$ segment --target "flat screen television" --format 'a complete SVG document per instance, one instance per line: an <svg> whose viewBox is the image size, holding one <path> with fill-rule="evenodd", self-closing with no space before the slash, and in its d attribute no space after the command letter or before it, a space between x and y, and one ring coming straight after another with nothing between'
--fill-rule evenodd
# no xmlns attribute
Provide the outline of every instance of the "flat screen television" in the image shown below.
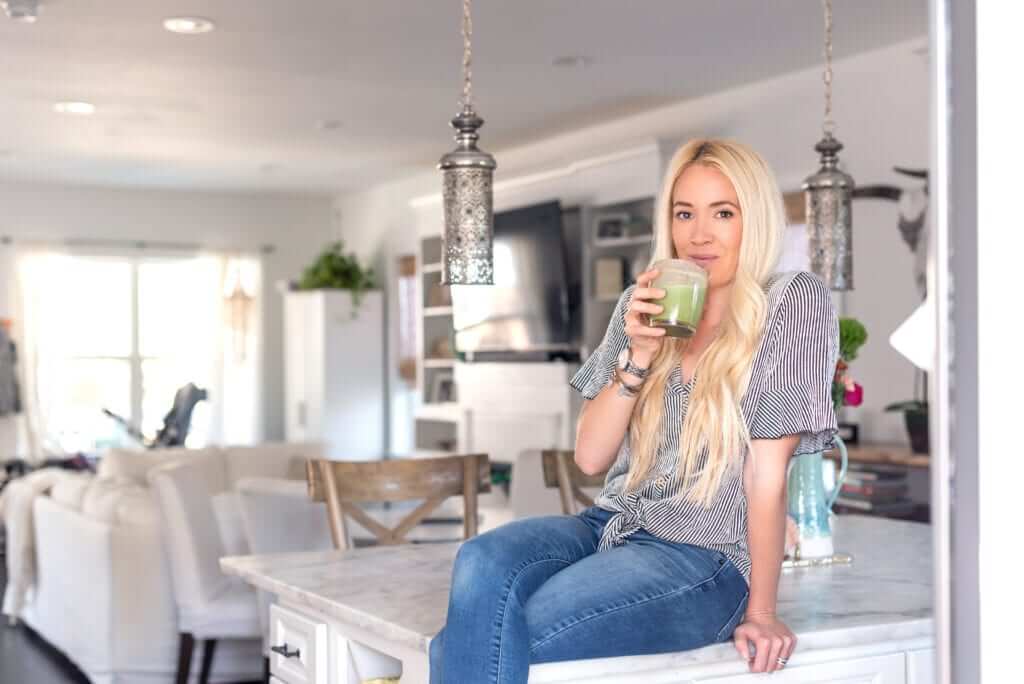
<svg viewBox="0 0 1024 684"><path fill-rule="evenodd" d="M572 348L569 306L569 274L565 242L563 238L562 209L558 202L550 202L494 214L494 286L453 286L452 293L456 351L473 355L480 352L514 352L518 353L561 352Z"/></svg>

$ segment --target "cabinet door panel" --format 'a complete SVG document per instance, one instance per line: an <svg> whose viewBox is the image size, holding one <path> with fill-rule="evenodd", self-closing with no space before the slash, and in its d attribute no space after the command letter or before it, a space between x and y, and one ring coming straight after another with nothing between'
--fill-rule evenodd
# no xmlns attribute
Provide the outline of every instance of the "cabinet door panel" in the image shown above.
<svg viewBox="0 0 1024 684"><path fill-rule="evenodd" d="M771 684L905 684L906 680L905 658L903 654L892 654L883 656L855 659L831 663L821 663L803 666L793 665L771 675ZM698 680L699 684L750 684L760 680L761 675L744 674Z"/></svg>
<svg viewBox="0 0 1024 684"><path fill-rule="evenodd" d="M937 681L936 676L935 649L925 649L921 650L911 651L907 653L907 684L933 684Z"/></svg>

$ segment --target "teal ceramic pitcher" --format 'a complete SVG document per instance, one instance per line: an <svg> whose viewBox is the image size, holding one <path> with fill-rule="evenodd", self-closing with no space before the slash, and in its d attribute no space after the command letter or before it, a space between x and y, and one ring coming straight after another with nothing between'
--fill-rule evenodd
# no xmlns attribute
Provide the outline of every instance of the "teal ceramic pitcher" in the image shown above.
<svg viewBox="0 0 1024 684"><path fill-rule="evenodd" d="M787 496L789 516L795 520L799 533L798 558L815 558L831 556L834 552L829 514L839 492L847 471L848 458L845 443L837 436L834 441L841 457L841 465L831 492L826 492L823 475L823 454L819 452L798 456L792 459L789 465L787 477Z"/></svg>

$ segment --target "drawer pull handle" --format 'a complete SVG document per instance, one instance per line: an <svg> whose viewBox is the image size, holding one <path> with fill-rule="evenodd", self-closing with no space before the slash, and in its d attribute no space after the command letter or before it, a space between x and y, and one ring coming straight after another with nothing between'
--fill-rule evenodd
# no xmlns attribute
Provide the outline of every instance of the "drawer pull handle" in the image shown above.
<svg viewBox="0 0 1024 684"><path fill-rule="evenodd" d="M270 650L286 658L300 658L300 649L296 648L295 650L291 651L288 650L288 644L286 643L280 646L271 646Z"/></svg>

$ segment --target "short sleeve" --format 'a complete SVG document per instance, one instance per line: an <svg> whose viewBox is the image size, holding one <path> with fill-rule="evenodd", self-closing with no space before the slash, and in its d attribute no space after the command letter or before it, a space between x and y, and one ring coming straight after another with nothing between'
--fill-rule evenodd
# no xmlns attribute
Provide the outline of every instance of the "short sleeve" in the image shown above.
<svg viewBox="0 0 1024 684"><path fill-rule="evenodd" d="M570 380L570 386L580 392L585 399L593 400L608 383L614 371L619 353L628 345L628 339L624 331L625 323L625 316L628 310L634 286L630 286L621 295L609 322L604 338L600 344Z"/></svg>
<svg viewBox="0 0 1024 684"><path fill-rule="evenodd" d="M800 435L800 441L794 455L819 452L832 448L837 429L837 422L831 391L839 351L839 332L838 319L829 289L820 278L810 273L802 272L796 274L785 284L768 334L772 335L766 355L768 366L761 381L760 394L755 415L749 426L751 439L776 439L789 435Z"/></svg>

